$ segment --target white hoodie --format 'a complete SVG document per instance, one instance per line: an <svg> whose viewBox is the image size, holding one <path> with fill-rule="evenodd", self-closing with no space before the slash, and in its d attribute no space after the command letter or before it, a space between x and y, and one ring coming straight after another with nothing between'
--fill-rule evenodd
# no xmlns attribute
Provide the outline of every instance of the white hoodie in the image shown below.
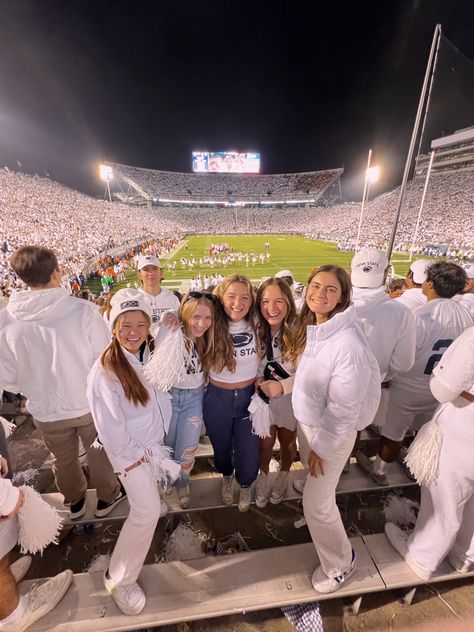
<svg viewBox="0 0 474 632"><path fill-rule="evenodd" d="M404 305L413 311L421 306L425 305L427 301L426 297L423 293L421 288L415 287L407 289L398 297L393 300Z"/></svg>
<svg viewBox="0 0 474 632"><path fill-rule="evenodd" d="M390 380L400 371L409 371L415 360L416 335L415 328L415 318L409 309L389 298L383 287L374 289L353 287L353 299L357 315L357 321L361 326L365 334L370 347L376 358L380 368L382 382Z"/></svg>
<svg viewBox="0 0 474 632"><path fill-rule="evenodd" d="M2 326L0 332L0 382L6 390L23 393L28 399L27 408L36 420L44 422L75 418L90 412L86 396L87 375L95 360L110 342L110 334L95 305L87 301L70 296L63 287L32 291L19 291L13 294L6 310L2 310Z"/></svg>
<svg viewBox="0 0 474 632"><path fill-rule="evenodd" d="M376 413L381 393L379 367L363 333L356 323L356 313L353 305L322 324L315 326L308 326L306 346L297 368L292 397L292 403L295 416L301 424L317 428L310 446L322 459L330 459L351 432L362 429L370 424Z"/></svg>

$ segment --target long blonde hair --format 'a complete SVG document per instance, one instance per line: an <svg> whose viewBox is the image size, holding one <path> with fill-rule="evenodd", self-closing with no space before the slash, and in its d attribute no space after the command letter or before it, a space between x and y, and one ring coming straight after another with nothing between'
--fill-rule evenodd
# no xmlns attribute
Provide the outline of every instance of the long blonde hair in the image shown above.
<svg viewBox="0 0 474 632"><path fill-rule="evenodd" d="M265 280L259 287L257 292L256 301L258 320L257 328L259 339L261 342L261 356L265 355L267 351L266 347L271 336L271 330L269 324L262 314L260 304L265 290L270 286L274 286L278 287L283 296L287 305L287 313L280 326L280 329L277 335L283 362L292 359L292 351L294 344L293 340L294 336L293 330L294 330L296 315L296 309L290 286L283 279L271 277Z"/></svg>
<svg viewBox="0 0 474 632"><path fill-rule="evenodd" d="M100 362L103 368L111 375L117 378L124 390L126 399L132 402L137 406L139 405L146 406L150 399L149 392L142 382L134 369L127 359L118 340L114 335L110 344L104 351L100 357ZM119 327L124 314L120 314L115 321L114 325L114 329ZM146 341L148 345L153 339L149 334ZM150 325L149 317L145 313L148 323Z"/></svg>
<svg viewBox="0 0 474 632"><path fill-rule="evenodd" d="M214 342L215 336L214 332L215 326L215 306L211 298L206 298L206 293L202 293L201 298L195 298L189 295L184 297L181 303L179 311L179 318L183 324L183 328L186 344L189 352L191 345L190 321L196 310L199 305L209 308L212 318L212 324L204 334L200 337L195 339L194 343L205 377L209 371L214 350Z"/></svg>
<svg viewBox="0 0 474 632"><path fill-rule="evenodd" d="M253 322L255 311L255 292L250 280L246 276L235 274L225 278L214 290L214 294L219 297L219 309L215 309L214 346L210 366L216 373L221 372L225 367L229 372L234 372L236 368L236 360L234 354L234 347L232 339L229 332L229 319L223 308L223 297L229 286L233 283L241 283L247 288L251 301L249 311L244 320L251 325L255 336L257 336Z"/></svg>

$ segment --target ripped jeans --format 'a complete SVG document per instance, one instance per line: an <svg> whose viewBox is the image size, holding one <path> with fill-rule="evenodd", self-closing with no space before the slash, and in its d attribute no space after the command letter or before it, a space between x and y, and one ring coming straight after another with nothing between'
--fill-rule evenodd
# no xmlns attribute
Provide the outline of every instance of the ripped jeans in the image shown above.
<svg viewBox="0 0 474 632"><path fill-rule="evenodd" d="M182 488L188 485L191 471L193 467L199 442L202 418L204 387L201 386L195 389L183 389L172 387L169 393L172 398L172 415L168 431L165 437L165 445L173 449L172 458L181 464L181 474L174 484L178 488Z"/></svg>

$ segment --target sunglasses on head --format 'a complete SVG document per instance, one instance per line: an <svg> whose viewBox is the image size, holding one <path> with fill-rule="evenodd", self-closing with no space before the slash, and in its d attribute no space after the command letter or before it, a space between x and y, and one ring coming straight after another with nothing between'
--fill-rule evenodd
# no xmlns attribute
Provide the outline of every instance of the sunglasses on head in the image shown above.
<svg viewBox="0 0 474 632"><path fill-rule="evenodd" d="M209 293L205 293L197 291L190 291L186 297L186 301L190 299L191 298L197 299L204 298L210 301L214 304L216 304L219 300L217 296L213 294Z"/></svg>

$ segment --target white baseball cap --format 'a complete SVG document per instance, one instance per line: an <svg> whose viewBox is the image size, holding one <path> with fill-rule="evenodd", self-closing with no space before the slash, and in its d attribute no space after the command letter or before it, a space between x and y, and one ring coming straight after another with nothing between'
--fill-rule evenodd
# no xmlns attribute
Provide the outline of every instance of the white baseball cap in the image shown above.
<svg viewBox="0 0 474 632"><path fill-rule="evenodd" d="M432 261L425 259L419 259L411 263L410 270L413 274L413 281L417 284L422 284L426 280L427 276L427 271L428 267L432 264Z"/></svg>
<svg viewBox="0 0 474 632"><path fill-rule="evenodd" d="M469 263L462 266L465 272L468 279L474 279L474 263Z"/></svg>
<svg viewBox="0 0 474 632"><path fill-rule="evenodd" d="M384 281L385 271L389 264L385 253L375 248L363 248L355 254L351 262L351 282L354 287L367 288L376 288L382 286Z"/></svg>
<svg viewBox="0 0 474 632"><path fill-rule="evenodd" d="M148 265L154 266L160 268L162 268L159 258L153 255L141 255L138 260L138 270L140 270L144 267Z"/></svg>
<svg viewBox="0 0 474 632"><path fill-rule="evenodd" d="M152 316L150 308L146 302L141 292L132 288L125 288L116 292L112 297L110 302L111 308L109 319L110 326L112 329L116 319L122 314L129 311L141 311L145 313L151 322Z"/></svg>
<svg viewBox="0 0 474 632"><path fill-rule="evenodd" d="M281 270L275 274L275 278L290 277L293 279L294 279L292 272L288 270Z"/></svg>

